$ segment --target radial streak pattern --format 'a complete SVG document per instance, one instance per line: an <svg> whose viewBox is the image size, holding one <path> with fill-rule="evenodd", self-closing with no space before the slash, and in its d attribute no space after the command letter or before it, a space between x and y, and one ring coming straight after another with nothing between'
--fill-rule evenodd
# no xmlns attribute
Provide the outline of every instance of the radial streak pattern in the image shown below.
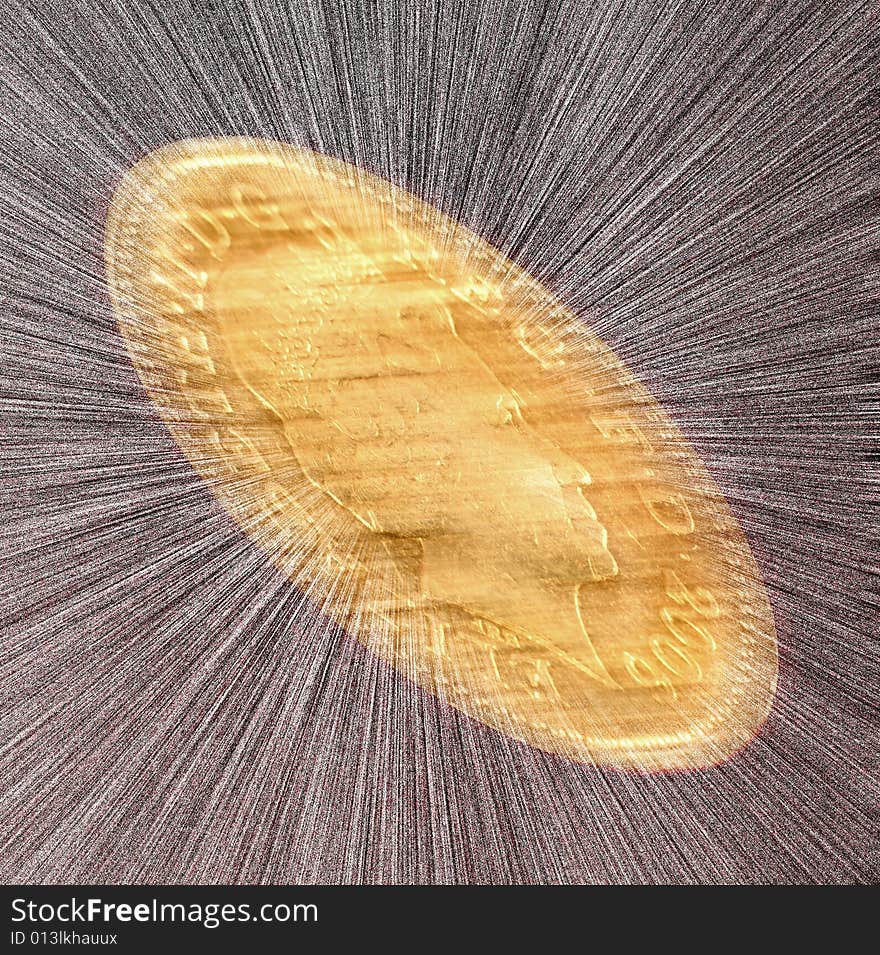
<svg viewBox="0 0 880 955"><path fill-rule="evenodd" d="M122 882L851 882L877 879L876 538L868 513L878 494L868 443L876 434L878 17L873 3L753 2L367 2L10 1L1 12L0 414L0 877L5 881ZM127 169L152 150L184 138L246 135L295 143L343 159L409 190L469 227L546 284L652 391L702 458L746 534L773 604L780 649L779 695L760 737L729 761L699 772L641 775L582 765L519 743L442 704L351 639L323 611L353 599L342 577L332 595L296 589L223 511L181 453L139 383L113 316L102 259L108 201Z"/></svg>

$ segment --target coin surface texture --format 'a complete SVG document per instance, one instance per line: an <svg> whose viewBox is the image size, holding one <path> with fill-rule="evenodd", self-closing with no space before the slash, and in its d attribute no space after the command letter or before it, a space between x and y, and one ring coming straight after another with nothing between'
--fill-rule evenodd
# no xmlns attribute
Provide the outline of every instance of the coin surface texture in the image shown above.
<svg viewBox="0 0 880 955"><path fill-rule="evenodd" d="M175 439L218 499L266 554L351 634L440 699L509 736L573 760L629 769L655 770L703 767L727 758L752 739L769 713L776 686L777 655L771 608L745 538L701 461L655 401L606 345L533 278L472 232L390 183L340 161L278 143L221 139L188 141L163 148L130 169L117 189L109 212L105 254L115 312L138 373Z"/></svg>

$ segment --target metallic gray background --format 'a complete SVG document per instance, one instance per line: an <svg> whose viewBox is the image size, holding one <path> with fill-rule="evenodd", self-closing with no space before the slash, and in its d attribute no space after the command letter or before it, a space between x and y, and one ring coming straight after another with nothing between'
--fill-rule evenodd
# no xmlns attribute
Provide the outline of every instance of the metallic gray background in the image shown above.
<svg viewBox="0 0 880 955"><path fill-rule="evenodd" d="M0 11L2 203L0 443L0 687L0 876L4 881L131 882L847 882L876 880L877 695L875 542L866 509L878 486L867 455L876 406L877 274L877 12L869 3L609 2L266 2L28 2ZM724 765L702 772L639 776L575 765L517 744L437 703L321 619L238 531L191 470L146 400L115 328L104 285L101 251L107 199L126 167L158 146L187 136L243 134L298 141L365 166L439 204L537 273L604 336L670 411L705 459L743 525L768 584L781 643L780 697L758 741Z"/></svg>

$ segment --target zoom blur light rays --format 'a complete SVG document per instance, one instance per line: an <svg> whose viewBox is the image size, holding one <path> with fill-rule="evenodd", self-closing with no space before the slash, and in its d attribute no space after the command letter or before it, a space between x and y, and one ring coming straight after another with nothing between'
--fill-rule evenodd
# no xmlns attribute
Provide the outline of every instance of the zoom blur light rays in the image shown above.
<svg viewBox="0 0 880 955"><path fill-rule="evenodd" d="M3 442L4 727L3 875L11 878L293 881L300 879L458 881L866 880L876 873L867 811L875 800L875 656L871 646L866 509L877 489L866 465L871 369L876 354L870 157L878 145L869 79L876 68L877 15L867 4L472 4L78 3L6 5L2 51ZM706 462L745 531L770 591L782 650L778 703L758 741L721 767L695 774L639 777L580 767L537 753L444 708L316 618L207 497L143 397L114 327L101 264L105 208L124 171L155 148L190 137L233 135L297 142L381 175L443 209L539 277L644 380Z"/></svg>

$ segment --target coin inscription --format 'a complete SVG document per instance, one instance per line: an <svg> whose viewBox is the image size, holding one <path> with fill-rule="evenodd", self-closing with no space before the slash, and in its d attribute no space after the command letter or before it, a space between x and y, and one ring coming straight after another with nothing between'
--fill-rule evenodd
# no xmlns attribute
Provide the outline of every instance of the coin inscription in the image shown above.
<svg viewBox="0 0 880 955"><path fill-rule="evenodd" d="M725 759L755 736L773 701L777 666L772 614L747 542L701 462L660 408L604 343L535 280L474 234L395 186L339 161L276 143L204 139L166 147L134 166L117 189L110 212L105 250L115 311L136 368L178 443L216 496L269 557L355 637L443 700L505 734L571 759L645 770L699 767Z"/></svg>

